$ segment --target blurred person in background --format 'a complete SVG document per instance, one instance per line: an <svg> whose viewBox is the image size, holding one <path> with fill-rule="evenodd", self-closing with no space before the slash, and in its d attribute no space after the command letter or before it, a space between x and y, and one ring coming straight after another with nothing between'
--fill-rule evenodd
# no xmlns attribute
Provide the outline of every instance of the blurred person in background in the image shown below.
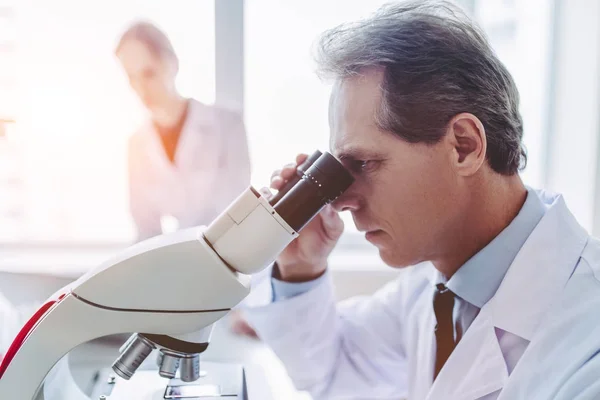
<svg viewBox="0 0 600 400"><path fill-rule="evenodd" d="M132 88L148 111L148 119L130 139L128 147L130 210L137 229L137 240L143 240L173 230L210 223L244 189L250 184L250 160L244 124L240 115L231 111L203 104L195 99L182 97L176 87L179 60L170 41L164 32L149 22L137 22L129 27L121 36L115 51Z"/></svg>
<svg viewBox="0 0 600 400"><path fill-rule="evenodd" d="M137 22L129 27L120 38L115 52L129 80L131 86L147 110L150 117L129 140L128 155L130 208L137 230L138 241L177 229L208 224L234 200L250 183L250 161L246 133L241 116L235 112L203 104L196 100L184 98L177 90L176 84L179 62L171 42L163 31L148 22ZM256 336L237 310L231 313L232 330L239 334Z"/></svg>

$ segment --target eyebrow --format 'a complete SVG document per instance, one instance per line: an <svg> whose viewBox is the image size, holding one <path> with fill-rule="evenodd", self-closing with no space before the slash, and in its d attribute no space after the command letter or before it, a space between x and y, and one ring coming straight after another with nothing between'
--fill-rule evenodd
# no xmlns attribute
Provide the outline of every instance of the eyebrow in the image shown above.
<svg viewBox="0 0 600 400"><path fill-rule="evenodd" d="M353 148L349 148L339 152L337 156L340 160L345 161L343 160L352 161L359 160L378 159L382 158L382 154L378 152L373 152L360 149Z"/></svg>

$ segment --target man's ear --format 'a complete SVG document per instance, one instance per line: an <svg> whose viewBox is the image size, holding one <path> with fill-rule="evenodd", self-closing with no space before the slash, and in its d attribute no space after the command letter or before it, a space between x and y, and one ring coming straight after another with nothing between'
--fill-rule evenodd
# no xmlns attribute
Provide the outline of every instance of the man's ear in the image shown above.
<svg viewBox="0 0 600 400"><path fill-rule="evenodd" d="M455 168L458 173L463 176L470 176L476 173L481 167L485 161L486 155L487 142L484 127L480 120L472 114L468 113L461 113L452 118L448 126L446 136L453 148L452 159Z"/></svg>

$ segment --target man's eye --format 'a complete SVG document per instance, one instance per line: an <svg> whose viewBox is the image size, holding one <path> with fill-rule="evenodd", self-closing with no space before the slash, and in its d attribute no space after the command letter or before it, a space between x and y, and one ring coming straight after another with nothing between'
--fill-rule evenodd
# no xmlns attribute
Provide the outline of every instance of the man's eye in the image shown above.
<svg viewBox="0 0 600 400"><path fill-rule="evenodd" d="M355 162L354 160L352 167L353 171L357 173L368 172L372 170L373 170L376 165L376 161L372 160L356 160Z"/></svg>

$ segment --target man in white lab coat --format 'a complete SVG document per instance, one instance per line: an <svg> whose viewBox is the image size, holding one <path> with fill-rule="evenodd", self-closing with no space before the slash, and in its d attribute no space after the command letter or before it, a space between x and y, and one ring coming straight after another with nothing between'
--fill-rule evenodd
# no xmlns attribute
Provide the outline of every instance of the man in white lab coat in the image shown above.
<svg viewBox="0 0 600 400"><path fill-rule="evenodd" d="M335 78L330 107L330 150L351 170L357 180L331 207L324 210L276 260L265 303L244 311L250 323L282 360L297 388L309 391L315 399L505 399L600 399L600 242L590 237L569 212L562 197L525 187L518 174L526 159L521 144L523 129L518 109L518 92L512 79L477 28L452 5L420 1L386 6L369 19L327 31L319 45L320 69ZM356 225L378 249L382 259L393 268L404 268L402 276L373 295L336 305L326 259L342 233L343 224L336 212L350 210ZM274 174L271 187L278 189L295 171L295 163ZM306 156L301 154L295 162L301 163Z"/></svg>

